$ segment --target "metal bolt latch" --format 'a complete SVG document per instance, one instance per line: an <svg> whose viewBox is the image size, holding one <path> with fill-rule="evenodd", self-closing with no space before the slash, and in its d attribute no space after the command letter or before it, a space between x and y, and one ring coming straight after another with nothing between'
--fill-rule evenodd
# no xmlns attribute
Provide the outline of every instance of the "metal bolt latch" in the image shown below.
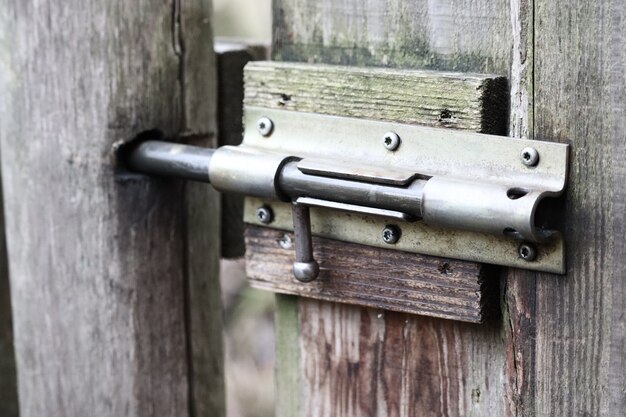
<svg viewBox="0 0 626 417"><path fill-rule="evenodd" d="M296 112L249 107L246 111L247 129L241 146L224 146L214 150L154 141L141 142L133 151L127 165L138 171L210 182L216 190L258 198L246 210L247 221L286 230L290 228L284 202L292 202L295 257L292 273L301 282L310 282L318 276L320 268L313 255L309 207L315 207L314 229L322 236L392 249L472 260L486 260L490 263L554 272L563 272L562 236L548 224L537 224L535 215L548 207L542 205L543 198L561 195L566 183L568 145L522 140L513 141L489 135ZM427 232L433 244L423 245L418 237ZM337 227L325 222L328 215L330 220L341 219ZM286 239L277 243L287 249L291 243ZM346 224L367 224L367 227L345 227ZM475 247L467 248L470 241L478 241ZM446 234L446 230L455 230L459 233ZM452 239L464 241L450 244Z"/></svg>

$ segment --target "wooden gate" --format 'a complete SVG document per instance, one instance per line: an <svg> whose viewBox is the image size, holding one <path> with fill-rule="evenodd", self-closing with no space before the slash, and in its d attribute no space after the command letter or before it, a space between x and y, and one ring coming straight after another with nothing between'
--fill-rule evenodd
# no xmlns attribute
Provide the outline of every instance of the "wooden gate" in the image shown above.
<svg viewBox="0 0 626 417"><path fill-rule="evenodd" d="M115 162L115 146L156 127L188 143L210 146L215 142L215 81L208 1L63 1L10 0L0 7L0 144L21 416L224 415L221 358L219 289L215 278L219 244L219 197L208 188L131 174ZM506 76L509 81L509 136L571 143L570 178L560 221L567 244L567 275L561 276L504 268L499 277L499 318L483 324L472 324L281 295L277 297L277 416L621 416L626 414L625 276L626 194L626 5L623 1L483 0L274 0L272 58L284 61L484 73ZM356 256L355 265L367 261Z"/></svg>

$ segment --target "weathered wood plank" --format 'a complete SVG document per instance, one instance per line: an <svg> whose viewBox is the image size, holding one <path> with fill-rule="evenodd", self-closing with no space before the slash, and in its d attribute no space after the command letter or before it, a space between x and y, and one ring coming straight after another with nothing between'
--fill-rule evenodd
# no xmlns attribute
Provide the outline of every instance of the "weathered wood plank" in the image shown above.
<svg viewBox="0 0 626 417"><path fill-rule="evenodd" d="M303 284L292 277L291 268L294 260L293 245L294 237L292 233L258 227L250 226L246 228L246 271L251 285L256 288L328 301L359 305L388 310L477 323L481 323L498 308L497 303L498 282L496 276L485 277L487 270L478 264L412 254L380 248L365 247L355 244L319 238L313 240L315 258L320 264L320 275L314 282Z"/></svg>
<svg viewBox="0 0 626 417"><path fill-rule="evenodd" d="M150 129L160 128L166 135L195 137L198 143L212 143L215 133L214 75L209 6L202 0L183 3L176 1L69 1L62 4L27 1L8 1L1 10L0 89L5 93L0 101L0 127L11 282L21 416L222 415L221 369L219 325L209 337L199 335L220 315L219 292L215 293L215 277L208 283L206 274L215 272L218 247L213 247L205 227L217 231L216 222L206 215L206 207L216 207L215 200L188 189L184 194L182 183L125 173L115 165L114 146ZM201 297L206 309L194 311ZM204 213L196 216L200 204Z"/></svg>
<svg viewBox="0 0 626 417"><path fill-rule="evenodd" d="M342 66L265 62L254 62L247 65L245 73L245 105L364 118L374 117L378 120L391 121L468 130L493 134L506 134L508 121L508 88L506 78L492 75L365 68Z"/></svg>
<svg viewBox="0 0 626 417"><path fill-rule="evenodd" d="M604 0L592 2L579 1L561 2L537 1L535 43L535 136L572 143L570 183L565 206L566 238L569 243L567 276L558 279L541 274L537 276L536 299L532 316L536 326L536 375L533 393L536 398L535 409L528 410L527 415L581 415L626 416L626 268L626 192L624 188L626 181L626 3L618 0Z"/></svg>
<svg viewBox="0 0 626 417"><path fill-rule="evenodd" d="M185 313L189 394L189 414L193 417L225 416L224 356L222 336L223 324L219 278L221 213L219 193L203 184L188 182L184 184L184 206L181 215L183 220ZM211 4L205 0L183 1L175 0L174 5L174 48L179 58L183 124L179 133L183 142L197 146L216 147L218 142L216 109L217 105L217 77L216 58L212 47Z"/></svg>
<svg viewBox="0 0 626 417"><path fill-rule="evenodd" d="M318 415L348 416L361 415L419 416L518 415L532 373L526 368L533 361L526 354L533 327L528 323L525 306L533 301L523 298L524 291L534 294L534 284L510 276L502 282L505 294L503 310L504 320L490 326L472 326L453 322L359 308L305 299L299 299L300 360L291 362L291 368L300 372L301 384L289 391L278 392L279 400L298 396L301 400L299 415ZM317 2L302 0L279 0L274 3L274 58L282 60L494 73L508 75L511 81L511 105L510 134L526 136L533 127L528 105L531 101L532 57L529 47L532 43L532 1L493 2L472 0L431 2L328 0ZM278 357L282 367L287 367L290 357ZM276 317L292 313L291 309L280 310L280 305Z"/></svg>
<svg viewBox="0 0 626 417"><path fill-rule="evenodd" d="M217 115L219 126L218 144L221 146L226 145L239 145L243 137L243 104L244 94L243 75L244 67L248 62L267 58L269 48L261 45L250 45L225 39L218 39L214 46L217 58L218 78L218 98ZM222 198L221 210L222 214L221 235L221 254L223 258L240 258L245 254L243 214L243 196L231 194L224 194Z"/></svg>
<svg viewBox="0 0 626 417"><path fill-rule="evenodd" d="M493 2L482 0L397 1L323 0L319 1L301 0L277 0L273 5L273 59L281 61L319 62L324 63L363 66L380 66L505 74L511 70L511 47L516 34L512 29L513 15L519 2Z"/></svg>

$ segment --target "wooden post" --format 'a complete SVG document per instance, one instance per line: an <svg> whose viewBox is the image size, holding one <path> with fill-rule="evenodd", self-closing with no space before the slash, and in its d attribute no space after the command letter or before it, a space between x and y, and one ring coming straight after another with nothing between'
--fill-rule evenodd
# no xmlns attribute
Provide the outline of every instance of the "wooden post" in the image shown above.
<svg viewBox="0 0 626 417"><path fill-rule="evenodd" d="M536 294L530 309L536 336L531 341L534 352L533 375L526 394L535 398L535 409L527 411L526 415L585 415L626 416L626 232L626 69L626 6L623 1L603 0L594 2L574 1L564 3L535 0L535 137L572 143L572 163L564 217L568 251L568 275L557 279L541 274L536 277Z"/></svg>
<svg viewBox="0 0 626 417"><path fill-rule="evenodd" d="M197 144L215 143L215 75L210 23L210 3L205 0L128 2L124 0L45 2L10 0L0 8L0 133L12 301L21 416L218 416L224 414L221 355L221 319L217 276L219 201L205 189L128 173L116 162L115 148L146 131L159 128L164 134Z"/></svg>

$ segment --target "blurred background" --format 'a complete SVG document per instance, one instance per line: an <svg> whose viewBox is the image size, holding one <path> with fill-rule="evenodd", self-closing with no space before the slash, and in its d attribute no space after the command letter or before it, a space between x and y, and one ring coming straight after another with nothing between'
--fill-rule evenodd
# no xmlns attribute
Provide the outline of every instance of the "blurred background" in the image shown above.
<svg viewBox="0 0 626 417"><path fill-rule="evenodd" d="M274 294L253 289L248 286L245 277L245 266L243 260L222 260L221 277L224 312L224 338L227 417L270 417L274 415ZM271 39L271 0L214 0L214 30L216 38L231 38L248 40L254 44L269 44Z"/></svg>
<svg viewBox="0 0 626 417"><path fill-rule="evenodd" d="M230 37L251 39L255 41L265 41L269 42L271 38L271 0L213 0L214 14L214 33L216 37Z"/></svg>

